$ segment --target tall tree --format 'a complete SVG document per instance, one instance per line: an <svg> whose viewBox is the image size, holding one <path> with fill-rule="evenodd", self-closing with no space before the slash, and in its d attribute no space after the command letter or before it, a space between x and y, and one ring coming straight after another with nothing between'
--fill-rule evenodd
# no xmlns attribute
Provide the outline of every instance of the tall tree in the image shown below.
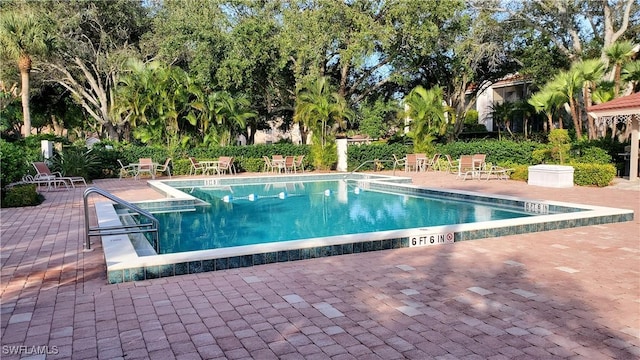
<svg viewBox="0 0 640 360"><path fill-rule="evenodd" d="M197 83L216 85L216 75L219 65L228 49L229 32L234 26L225 12L228 1L222 0L165 0L157 2L158 6L151 9L152 17L151 31L144 34L141 43L142 58L152 58L181 68L188 72Z"/></svg>
<svg viewBox="0 0 640 360"><path fill-rule="evenodd" d="M21 95L23 118L24 125L23 132L25 137L31 135L31 116L29 103L30 95L30 73L32 69L33 57L47 53L48 49L49 39L43 23L42 17L38 17L32 12L26 9L16 7L12 9L10 8L0 16L0 52L2 56L17 62L21 80Z"/></svg>
<svg viewBox="0 0 640 360"><path fill-rule="evenodd" d="M59 84L73 94L74 98L83 108L94 122L102 128L110 138L117 139L121 137L125 123L114 114L113 107L115 102L114 87L125 68L127 59L137 54L137 44L148 26L147 11L141 2L121 0L94 2L71 2L60 0L52 0L47 2L33 3L39 10L50 14L56 20L55 29L60 46L55 50L55 55L48 64L51 71L51 77Z"/></svg>
<svg viewBox="0 0 640 360"><path fill-rule="evenodd" d="M456 30L457 25L464 17L460 13L464 7L463 1L367 1L363 0L347 1L320 0L312 1L287 1L283 11L282 56L292 67L297 81L306 77L329 76L337 83L337 92L352 104L357 104L371 94L394 82L396 87L405 85L407 76L417 71L419 60L439 50L438 43L443 32Z"/></svg>
<svg viewBox="0 0 640 360"><path fill-rule="evenodd" d="M266 0L260 1L247 0L229 3L225 9L233 26L227 39L227 49L219 63L215 74L216 82L221 88L235 94L242 93L252 103L252 108L256 110L257 115L246 120L246 132L248 143L253 143L256 131L270 127L268 121L276 118L281 119L282 129L289 130L292 120L295 83L292 70L280 57L279 41L282 29L282 25L279 19L281 12L279 1Z"/></svg>
<svg viewBox="0 0 640 360"><path fill-rule="evenodd" d="M481 0L474 0L470 3L475 7L485 9L508 16L506 22L519 22L521 31L524 27L533 29L550 40L564 55L572 61L577 61L594 50L600 52L596 56L600 56L601 60L606 61L606 55L603 50L628 35L629 30L638 31L632 28L632 21L637 21L640 9L636 0L610 0L598 1L578 0L558 1L544 0L540 1L528 0L519 1ZM590 48L595 45L595 49Z"/></svg>

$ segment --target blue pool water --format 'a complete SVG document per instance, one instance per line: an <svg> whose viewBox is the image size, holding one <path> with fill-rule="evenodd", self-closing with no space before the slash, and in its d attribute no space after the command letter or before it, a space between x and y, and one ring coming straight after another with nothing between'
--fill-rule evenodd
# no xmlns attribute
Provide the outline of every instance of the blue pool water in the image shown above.
<svg viewBox="0 0 640 360"><path fill-rule="evenodd" d="M172 253L314 238L443 225L460 224L525 217L535 215L520 208L493 206L487 203L452 200L441 197L429 198L419 196L361 189L356 186L356 182L340 180L336 181L294 182L265 184L200 187L189 189L190 194L211 205L198 207L193 211L161 213L155 214L160 223L159 237L161 253Z"/></svg>

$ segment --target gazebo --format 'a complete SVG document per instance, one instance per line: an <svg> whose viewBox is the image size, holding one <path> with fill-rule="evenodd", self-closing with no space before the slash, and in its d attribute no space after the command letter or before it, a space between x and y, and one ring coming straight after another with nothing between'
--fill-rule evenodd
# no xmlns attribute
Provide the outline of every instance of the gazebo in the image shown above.
<svg viewBox="0 0 640 360"><path fill-rule="evenodd" d="M629 180L635 180L638 176L638 165L640 141L639 133L640 125L640 92L625 96L600 104L589 107L588 113L594 117L599 124L604 125L609 125L623 122L631 126L632 130L631 135L631 143L629 155L630 159Z"/></svg>

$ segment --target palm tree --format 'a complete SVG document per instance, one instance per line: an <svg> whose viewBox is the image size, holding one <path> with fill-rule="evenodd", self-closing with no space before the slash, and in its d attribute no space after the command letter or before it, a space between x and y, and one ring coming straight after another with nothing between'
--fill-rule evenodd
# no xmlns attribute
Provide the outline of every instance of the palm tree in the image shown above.
<svg viewBox="0 0 640 360"><path fill-rule="evenodd" d="M621 75L621 79L625 81L630 83L633 92L640 91L640 60L636 60L626 64L622 70Z"/></svg>
<svg viewBox="0 0 640 360"><path fill-rule="evenodd" d="M338 128L342 128L346 126L345 119L349 118L351 113L347 106L345 99L336 92L333 92L328 82L328 77L321 77L306 83L298 93L296 100L294 115L294 121L300 123L309 130L313 131L320 141L322 146L326 145L328 135Z"/></svg>
<svg viewBox="0 0 640 360"><path fill-rule="evenodd" d="M621 85L621 72L624 64L630 60L634 53L634 48L633 44L629 41L623 41L621 42L616 42L607 48L605 52L611 64L613 75L613 80L615 84L614 91L615 97L618 97Z"/></svg>
<svg viewBox="0 0 640 360"><path fill-rule="evenodd" d="M524 137L527 139L529 134L529 121L531 117L535 112L535 110L532 105L525 100L519 100L514 103L512 109L512 114L514 114L522 116Z"/></svg>
<svg viewBox="0 0 640 360"><path fill-rule="evenodd" d="M601 80L605 70L605 64L598 59L590 59L588 60L580 61L573 66L579 73L582 79L583 86L582 87L582 91L585 110L588 110L592 104L592 95L596 88L596 84ZM595 139L597 136L594 118L587 113L588 125L588 133L589 139Z"/></svg>
<svg viewBox="0 0 640 360"><path fill-rule="evenodd" d="M218 114L216 121L219 128L219 132L221 133L220 142L221 146L229 145L234 138L240 133L240 129L244 129L248 120L257 117L258 114L250 109L250 101L244 96L239 96L235 97L228 95L221 97L219 105L221 111Z"/></svg>
<svg viewBox="0 0 640 360"><path fill-rule="evenodd" d="M556 92L546 87L533 94L528 101L530 105L532 105L537 113L544 113L547 118L544 128L546 133L554 129L553 120L553 116L561 104L562 103L561 98ZM563 129L561 118L559 124L559 128Z"/></svg>
<svg viewBox="0 0 640 360"><path fill-rule="evenodd" d="M564 71L555 76L553 80L548 85L549 89L554 92L561 98L563 102L567 103L569 107L569 112L572 118L577 138L582 138L582 119L581 114L578 108L578 102L576 98L582 87L581 74L574 67L568 71Z"/></svg>
<svg viewBox="0 0 640 360"><path fill-rule="evenodd" d="M508 131L512 138L514 136L510 128L511 126L511 119L514 109L514 104L510 102L506 101L506 102L497 103L493 104L492 109L493 117L498 124L498 130L499 140L501 140L501 128L504 127Z"/></svg>
<svg viewBox="0 0 640 360"><path fill-rule="evenodd" d="M293 120L301 125L301 131L304 142L306 132L311 130L314 140L312 146L312 151L314 155L314 162L317 168L324 168L330 166L333 161L331 151L335 143L333 140L337 129L346 127L346 119L350 119L354 114L348 107L345 99L336 92L332 90L327 77L320 77L305 83L297 94Z"/></svg>
<svg viewBox="0 0 640 360"><path fill-rule="evenodd" d="M48 41L44 27L35 15L29 12L20 14L13 11L6 11L0 18L0 51L7 57L13 61L17 61L18 67L20 72L22 88L21 93L22 106L23 110L24 132L25 136L31 135L31 122L29 102L30 84L30 72L32 68L32 56L46 53L48 49Z"/></svg>
<svg viewBox="0 0 640 360"><path fill-rule="evenodd" d="M410 92L404 100L405 110L402 116L411 119L411 128L410 135L414 140L414 151L419 152L429 152L433 140L439 135L444 135L447 127L447 119L445 115L446 109L443 103L443 92L441 87L437 86L427 90L423 87L418 85Z"/></svg>

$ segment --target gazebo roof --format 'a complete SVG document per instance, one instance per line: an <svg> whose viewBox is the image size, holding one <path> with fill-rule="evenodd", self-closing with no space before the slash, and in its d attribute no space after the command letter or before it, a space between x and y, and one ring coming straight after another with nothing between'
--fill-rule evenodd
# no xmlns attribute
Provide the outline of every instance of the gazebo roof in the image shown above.
<svg viewBox="0 0 640 360"><path fill-rule="evenodd" d="M589 107L588 112L598 118L603 117L631 115L640 114L640 92L625 96L600 104Z"/></svg>

